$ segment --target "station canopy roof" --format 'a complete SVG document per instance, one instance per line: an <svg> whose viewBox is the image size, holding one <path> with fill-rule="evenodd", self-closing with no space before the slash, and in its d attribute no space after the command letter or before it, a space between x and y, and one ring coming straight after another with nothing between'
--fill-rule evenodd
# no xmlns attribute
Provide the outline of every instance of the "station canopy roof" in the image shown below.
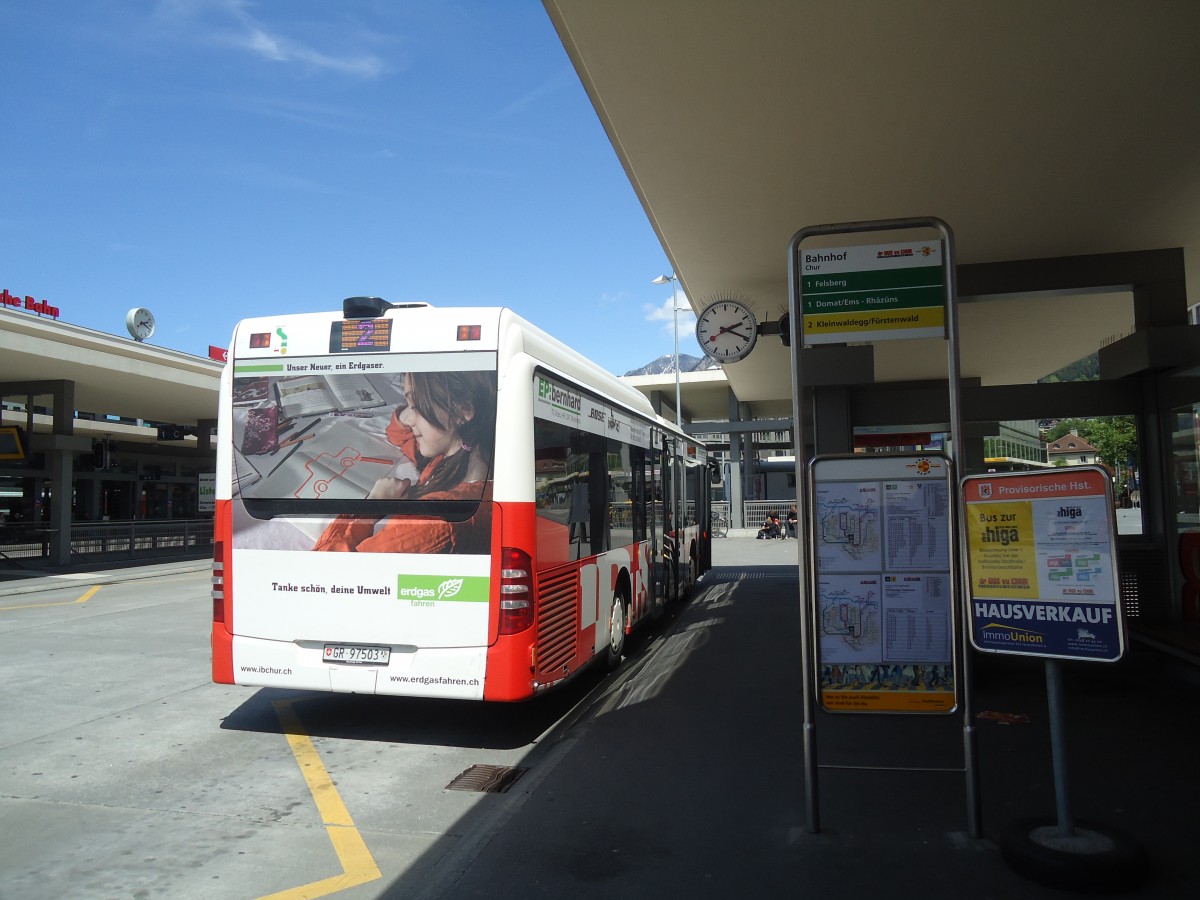
<svg viewBox="0 0 1200 900"><path fill-rule="evenodd" d="M1064 0L911 0L905 3L832 0L655 0L545 0L544 5L694 310L730 296L748 303L760 322L776 321L788 308L788 248L794 234L812 225L931 216L946 221L954 231L959 265L1183 247L1193 303L1200 295L1200 122L1196 99L1200 92L1200 4L1187 0L1068 2ZM960 308L962 376L991 384L1029 384L1133 330L1132 293L1114 292L993 298L963 297ZM790 416L790 357L778 338L764 336L747 360L725 366L730 385L758 418ZM876 343L875 371L878 382L946 377L945 343L935 339ZM727 400L716 397L707 410L688 408L688 418L726 418Z"/></svg>
<svg viewBox="0 0 1200 900"><path fill-rule="evenodd" d="M183 425L216 419L221 362L16 311L0 313L0 388L7 402L25 403L25 398L11 386L62 380L74 381L74 410ZM37 394L36 406L50 406L45 394Z"/></svg>

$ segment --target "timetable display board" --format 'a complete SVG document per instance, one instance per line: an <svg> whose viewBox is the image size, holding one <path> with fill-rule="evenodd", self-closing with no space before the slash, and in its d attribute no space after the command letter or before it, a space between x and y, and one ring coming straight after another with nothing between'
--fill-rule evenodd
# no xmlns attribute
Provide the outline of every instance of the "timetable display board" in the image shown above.
<svg viewBox="0 0 1200 900"><path fill-rule="evenodd" d="M1108 662L1118 661L1124 653L1125 640L1119 595L1111 476L1102 468L1081 466L1038 472L973 475L963 480L970 599L968 605L973 646L986 652Z"/></svg>
<svg viewBox="0 0 1200 900"><path fill-rule="evenodd" d="M814 581L812 593L818 691L821 706L829 712L910 713L948 714L957 709L954 629L955 584L952 548L951 467L944 454L878 455L816 458L810 468L810 521L814 530Z"/></svg>

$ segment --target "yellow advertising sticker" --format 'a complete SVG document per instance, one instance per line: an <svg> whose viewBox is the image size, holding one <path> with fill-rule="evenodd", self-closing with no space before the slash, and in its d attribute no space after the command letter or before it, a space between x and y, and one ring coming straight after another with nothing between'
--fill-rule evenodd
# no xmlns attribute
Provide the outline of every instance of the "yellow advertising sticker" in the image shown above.
<svg viewBox="0 0 1200 900"><path fill-rule="evenodd" d="M1026 501L970 504L967 514L967 531L972 595L981 598L1012 599L1037 599L1039 595L1036 552L1031 502Z"/></svg>
<svg viewBox="0 0 1200 900"><path fill-rule="evenodd" d="M821 690L821 706L828 711L835 712L851 711L856 712L923 712L927 713L952 712L956 707L956 697L954 691L902 692L884 692Z"/></svg>

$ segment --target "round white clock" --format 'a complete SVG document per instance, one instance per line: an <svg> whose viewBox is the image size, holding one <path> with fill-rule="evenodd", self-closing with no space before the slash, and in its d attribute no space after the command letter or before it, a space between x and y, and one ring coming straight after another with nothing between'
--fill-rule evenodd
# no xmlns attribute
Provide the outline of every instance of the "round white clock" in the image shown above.
<svg viewBox="0 0 1200 900"><path fill-rule="evenodd" d="M126 327L132 337L137 341L141 342L152 336L155 330L155 319L150 310L143 308L134 308L128 311L126 318Z"/></svg>
<svg viewBox="0 0 1200 900"><path fill-rule="evenodd" d="M747 306L739 301L730 299L715 302L702 311L697 318L696 337L704 353L718 362L736 362L745 358L754 348L758 334L758 326L753 314Z"/></svg>

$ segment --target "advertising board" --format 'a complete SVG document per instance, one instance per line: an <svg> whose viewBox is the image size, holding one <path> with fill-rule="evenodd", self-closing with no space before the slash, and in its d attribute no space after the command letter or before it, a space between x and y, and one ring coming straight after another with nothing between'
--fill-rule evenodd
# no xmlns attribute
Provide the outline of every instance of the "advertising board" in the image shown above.
<svg viewBox="0 0 1200 900"><path fill-rule="evenodd" d="M972 643L980 651L1068 659L1114 662L1123 656L1125 641L1119 596L1111 477L1100 467L1080 466L1045 472L996 473L966 477L962 482L969 577L967 591Z"/></svg>

